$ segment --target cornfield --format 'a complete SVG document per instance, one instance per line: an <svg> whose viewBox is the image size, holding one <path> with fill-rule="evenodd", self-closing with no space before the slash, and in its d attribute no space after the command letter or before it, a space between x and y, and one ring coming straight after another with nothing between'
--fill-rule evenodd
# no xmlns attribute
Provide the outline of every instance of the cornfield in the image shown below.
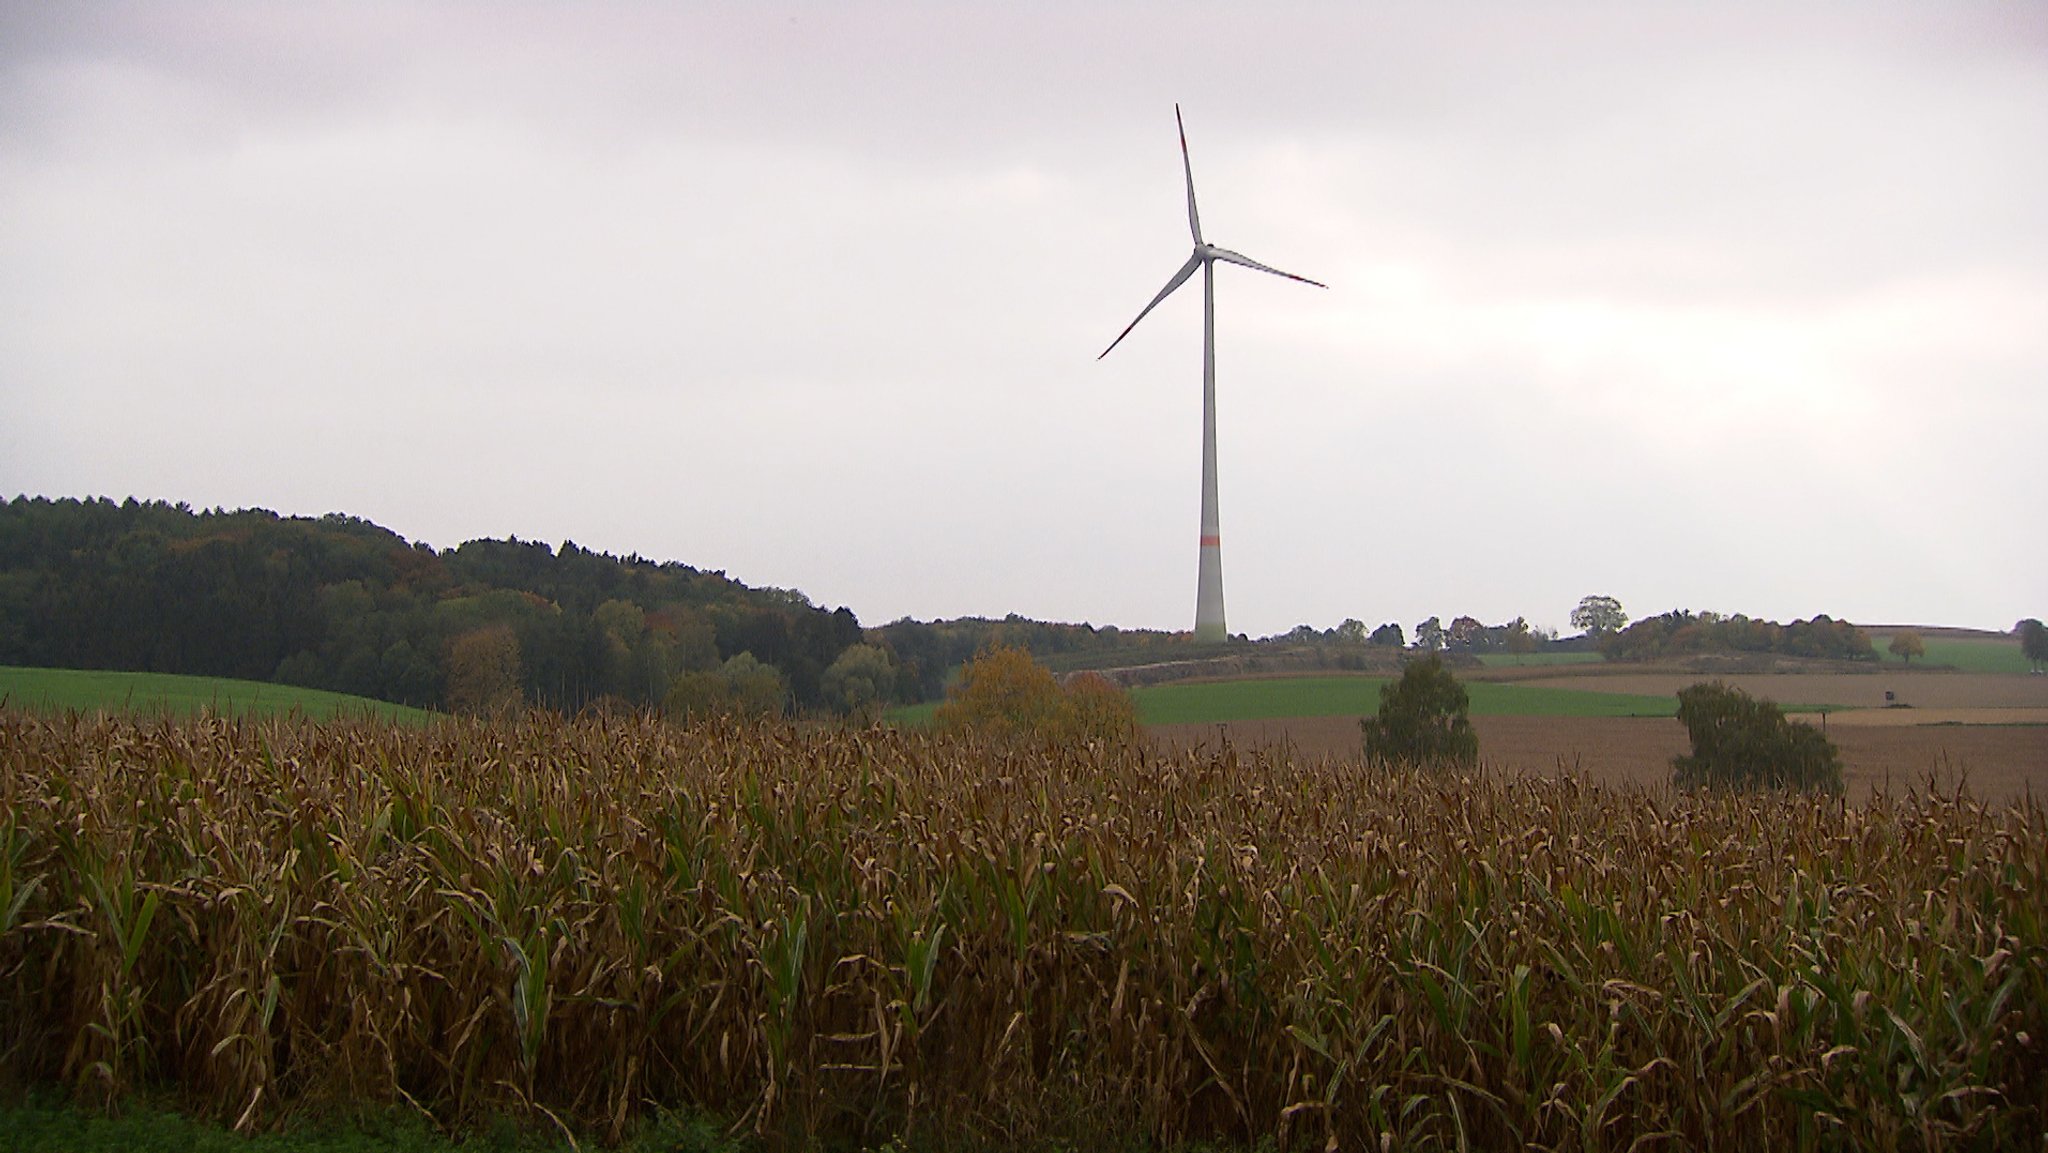
<svg viewBox="0 0 2048 1153"><path fill-rule="evenodd" d="M1569 779L1410 775L1233 748L1165 754L1131 743L1036 746L909 732L709 723L684 730L634 716L452 721L413 731L356 722L0 717L0 1080L110 1097L149 1088L248 1129L320 1100L409 1102L452 1124L499 1110L540 1112L581 1133L618 1135L656 1106L705 1110L772 1144L1094 1147L1205 1141L1286 1148L2037 1147L2048 1121L2048 831L2039 801L1995 807L1928 787L1850 807L1831 799L1619 793Z"/></svg>

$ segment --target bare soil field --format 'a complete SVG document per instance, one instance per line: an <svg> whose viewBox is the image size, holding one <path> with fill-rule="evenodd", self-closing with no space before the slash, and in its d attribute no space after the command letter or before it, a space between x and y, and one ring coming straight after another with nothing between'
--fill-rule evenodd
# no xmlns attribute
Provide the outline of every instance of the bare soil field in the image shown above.
<svg viewBox="0 0 2048 1153"><path fill-rule="evenodd" d="M1577 673L1518 679L1518 683L1597 692L1672 696L1681 689L1704 680L1717 680L1784 705L1834 705L1848 708L1879 709L1890 703L1918 709L2048 709L2048 677L1990 673L1921 672L1889 669L1852 673L1782 673L1715 675L1674 671L1619 671L1610 666L1596 666Z"/></svg>
<svg viewBox="0 0 2048 1153"><path fill-rule="evenodd" d="M1930 773L1949 786L1961 776L1974 796L1998 800L2048 796L2048 724L1841 724L1850 714L1831 714L1826 730L1842 752L1849 798L1860 801L1876 790L1923 785ZM1690 751L1684 728L1673 718L1474 717L1484 764L1497 771L1544 774L1570 772L1608 784L1660 788L1669 782L1671 757ZM1356 718L1326 717L1153 727L1153 740L1177 746L1214 745L1225 739L1241 748L1284 744L1309 756L1357 757L1361 736ZM1587 688L1586 678L1561 678L1568 687ZM1922 710L1872 710L1891 717ZM1638 686L1630 692L1676 691Z"/></svg>

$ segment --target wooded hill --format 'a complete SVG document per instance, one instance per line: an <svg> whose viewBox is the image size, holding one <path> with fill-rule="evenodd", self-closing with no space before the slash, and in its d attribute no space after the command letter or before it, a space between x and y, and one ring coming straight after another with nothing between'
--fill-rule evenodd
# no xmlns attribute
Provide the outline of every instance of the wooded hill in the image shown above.
<svg viewBox="0 0 2048 1153"><path fill-rule="evenodd" d="M282 682L437 709L516 693L521 702L571 712L607 699L638 706L659 706L677 677L747 655L780 671L790 704L807 711L829 707L825 672L851 647L866 641L889 654L887 699L913 702L941 695L947 673L993 639L1046 655L1107 646L1142 650L1186 643L1186 636L1024 620L902 621L866 632L850 610L816 607L798 590L749 587L717 571L523 540L477 540L439 551L352 516L286 517L264 510L195 510L181 503L19 497L0 506L0 664L183 673Z"/></svg>

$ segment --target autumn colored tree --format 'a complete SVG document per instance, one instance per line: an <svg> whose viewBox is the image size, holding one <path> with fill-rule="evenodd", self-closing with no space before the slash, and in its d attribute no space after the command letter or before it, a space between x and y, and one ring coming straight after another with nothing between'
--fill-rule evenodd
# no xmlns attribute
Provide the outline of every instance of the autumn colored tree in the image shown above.
<svg viewBox="0 0 2048 1153"><path fill-rule="evenodd" d="M1888 645L1888 651L1909 665L1912 657L1925 657L1925 644L1917 632L1906 630L1895 634Z"/></svg>
<svg viewBox="0 0 2048 1153"><path fill-rule="evenodd" d="M1120 742L1134 738L1140 730L1135 703L1126 691L1098 673L1084 672L1070 679L1063 687L1069 713L1069 732L1080 740L1099 739Z"/></svg>
<svg viewBox="0 0 2048 1153"><path fill-rule="evenodd" d="M1523 655L1534 652L1538 646L1539 638L1533 633L1525 619L1519 616L1504 627L1505 635L1505 646L1509 652L1518 655Z"/></svg>
<svg viewBox="0 0 2048 1153"><path fill-rule="evenodd" d="M519 641L511 625L497 624L475 629L456 637L451 644L447 661L447 697L450 708L459 713L482 714L517 708L521 703L521 667Z"/></svg>
<svg viewBox="0 0 2048 1153"><path fill-rule="evenodd" d="M1468 651L1474 648L1484 631L1485 626L1477 619L1468 615L1461 615L1453 620L1447 631L1447 639L1450 647L1462 651Z"/></svg>
<svg viewBox="0 0 2048 1153"><path fill-rule="evenodd" d="M1083 674L1066 686L1022 649L998 646L985 649L964 666L957 686L935 714L935 722L941 729L977 732L1001 737L1067 742L1093 739L1124 740L1137 732L1136 709L1125 692L1097 674Z"/></svg>

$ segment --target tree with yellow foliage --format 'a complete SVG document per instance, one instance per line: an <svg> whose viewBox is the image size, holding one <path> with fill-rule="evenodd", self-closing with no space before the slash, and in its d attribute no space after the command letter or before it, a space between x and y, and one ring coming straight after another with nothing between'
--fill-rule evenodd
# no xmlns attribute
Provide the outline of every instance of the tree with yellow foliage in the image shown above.
<svg viewBox="0 0 2048 1153"><path fill-rule="evenodd" d="M987 648L964 666L958 683L934 716L939 729L1062 742L1094 740L1126 741L1138 732L1136 709L1128 694L1098 674L1082 674L1063 687L1054 674L1021 649L998 645Z"/></svg>

